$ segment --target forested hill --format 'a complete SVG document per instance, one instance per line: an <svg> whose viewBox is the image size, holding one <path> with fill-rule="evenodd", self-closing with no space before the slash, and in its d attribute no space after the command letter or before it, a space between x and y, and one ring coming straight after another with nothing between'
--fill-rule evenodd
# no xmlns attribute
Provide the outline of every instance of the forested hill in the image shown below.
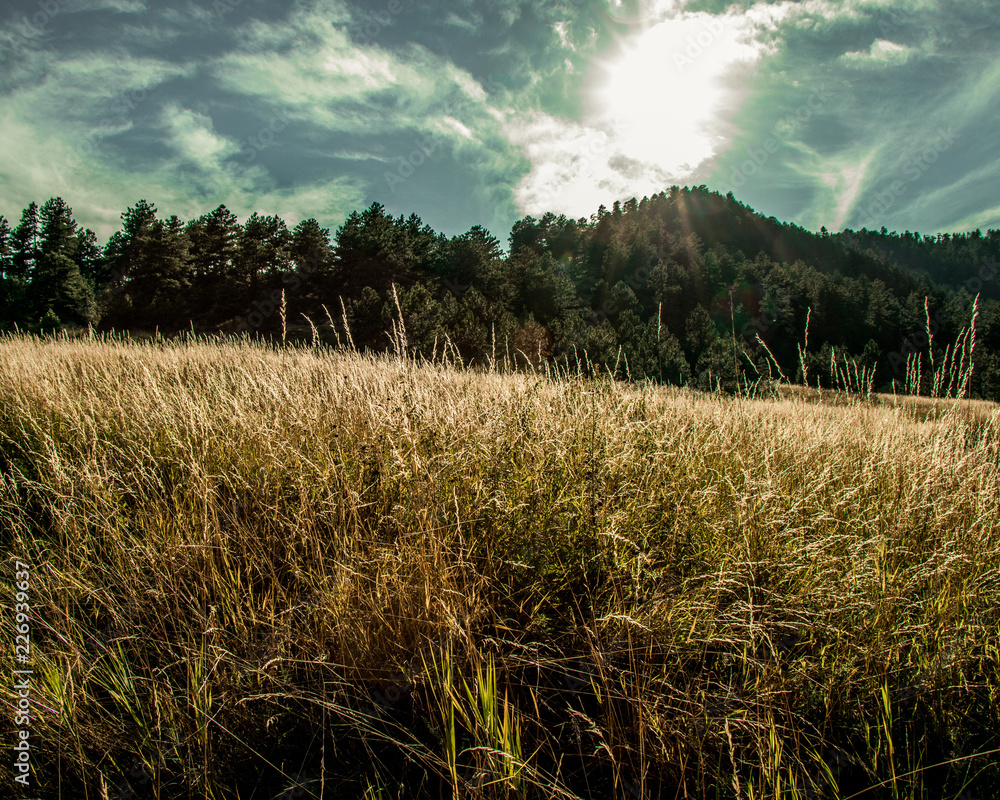
<svg viewBox="0 0 1000 800"><path fill-rule="evenodd" d="M224 205L190 222L163 216L145 200L123 212L121 229L102 247L92 231L81 229L61 197L27 207L14 227L0 216L0 327L43 331L60 325L169 332L183 329L301 335L378 350L391 348L390 332L401 309L408 348L429 357L449 343L467 362L545 360L610 370L619 377L733 389L779 372L796 380L832 386L873 376L874 389L903 390L920 357L922 391L931 391L932 374L973 347L968 331L977 293L974 370L969 388L973 395L1000 400L1000 230L931 236L866 231L812 232L756 214L751 208L702 186L669 191L601 209L587 220L547 214L515 223L506 249L481 226L451 238L435 232L415 215L391 217L379 203L351 215L332 236L312 218L290 228L281 218L255 214L242 224ZM928 355L928 316L933 337L934 368ZM801 358L808 318L808 346Z"/></svg>

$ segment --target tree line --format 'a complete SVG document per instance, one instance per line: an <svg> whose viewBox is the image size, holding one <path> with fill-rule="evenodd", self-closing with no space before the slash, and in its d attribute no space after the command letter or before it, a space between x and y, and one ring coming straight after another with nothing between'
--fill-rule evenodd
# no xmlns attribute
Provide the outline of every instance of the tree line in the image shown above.
<svg viewBox="0 0 1000 800"><path fill-rule="evenodd" d="M62 197L27 206L15 227L0 215L0 329L37 331L74 327L169 333L184 329L310 338L375 350L392 348L390 330L400 315L410 351L429 357L449 347L469 364L500 358L523 364L557 361L572 369L611 371L616 377L733 390L777 374L827 387L837 386L846 369L872 376L875 390L901 389L914 357L929 365L931 350L941 365L971 320L977 295L975 368L969 388L973 396L1000 400L1000 231L929 235L875 231L814 232L761 215L732 197L699 187L675 187L650 197L600 207L592 217L575 219L549 213L515 222L506 247L480 225L452 238L436 232L416 215L392 217L378 202L349 216L333 235L312 218L289 228L282 218L254 213L243 223L224 205L192 221L163 216L145 199L123 212L121 228L101 247L93 231L80 227ZM919 388L930 392L928 372Z"/></svg>

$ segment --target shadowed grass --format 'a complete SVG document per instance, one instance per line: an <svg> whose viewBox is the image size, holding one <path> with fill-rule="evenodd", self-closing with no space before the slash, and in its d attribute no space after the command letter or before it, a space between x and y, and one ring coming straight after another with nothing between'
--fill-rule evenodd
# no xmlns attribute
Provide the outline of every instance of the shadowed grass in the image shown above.
<svg viewBox="0 0 1000 800"><path fill-rule="evenodd" d="M44 796L235 797L830 797L986 797L997 790L1000 599L1000 414L991 405L923 407L883 398L834 406L797 397L754 400L572 378L486 372L317 349L273 349L244 342L58 341L9 337L0 342L0 521L7 561L3 603L13 606L13 559L31 563L35 784ZM12 647L2 672L10 695Z"/></svg>

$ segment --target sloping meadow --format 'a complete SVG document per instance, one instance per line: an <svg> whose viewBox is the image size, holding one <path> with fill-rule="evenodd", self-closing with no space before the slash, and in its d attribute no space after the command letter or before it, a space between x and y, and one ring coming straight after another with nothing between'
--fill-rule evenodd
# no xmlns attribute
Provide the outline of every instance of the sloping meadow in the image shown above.
<svg viewBox="0 0 1000 800"><path fill-rule="evenodd" d="M250 797L987 797L999 791L1000 713L1000 414L983 405L974 417L947 406L929 415L884 403L816 404L800 399L755 400L562 376L494 373L319 349L272 348L243 341L137 342L9 337L0 342L0 532L4 548L3 605L14 608L14 560L30 565L33 785L39 796ZM12 696L14 617L4 613L3 682ZM20 792L8 767L0 782ZM12 707L0 725L13 731Z"/></svg>

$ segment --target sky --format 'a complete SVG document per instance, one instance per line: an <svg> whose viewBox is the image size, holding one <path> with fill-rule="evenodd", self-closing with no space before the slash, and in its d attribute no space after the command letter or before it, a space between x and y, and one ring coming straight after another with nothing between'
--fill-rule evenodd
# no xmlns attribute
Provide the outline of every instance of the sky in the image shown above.
<svg viewBox="0 0 1000 800"><path fill-rule="evenodd" d="M291 224L312 216L334 231L350 212L380 201L393 215L415 213L437 230L453 236L482 224L504 243L515 219L550 211L579 219L620 201L690 184L729 193L759 212L812 229L881 228L928 233L1000 228L1000 17L989 0L816 0L765 2L710 0L292 0L5 0L0 9L0 212L14 225L27 203L61 195L102 242L120 226L120 214L142 197L154 203L162 214L192 219L224 203L243 220L253 212L279 215Z"/></svg>

